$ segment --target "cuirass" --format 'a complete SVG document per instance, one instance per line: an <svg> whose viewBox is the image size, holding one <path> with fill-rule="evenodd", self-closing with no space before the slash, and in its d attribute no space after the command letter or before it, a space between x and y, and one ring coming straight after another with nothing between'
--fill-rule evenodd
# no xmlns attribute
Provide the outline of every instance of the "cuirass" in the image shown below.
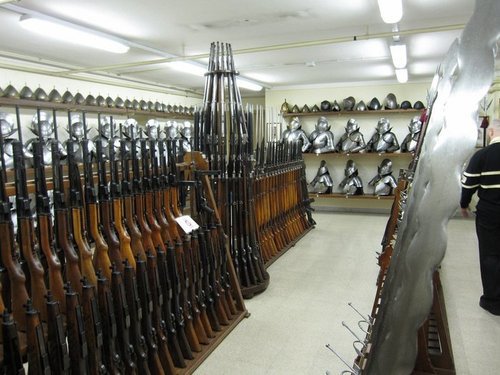
<svg viewBox="0 0 500 375"><path fill-rule="evenodd" d="M374 151L379 152L386 151L393 143L394 138L392 134L393 133L387 132L389 133L386 133L381 136L378 133L374 134L373 139L373 149Z"/></svg>
<svg viewBox="0 0 500 375"><path fill-rule="evenodd" d="M321 176L320 176L318 180L318 182L323 184L327 186L328 187L332 187L333 185L333 181L330 175L329 174L325 174Z"/></svg>
<svg viewBox="0 0 500 375"><path fill-rule="evenodd" d="M13 153L12 140L7 140L3 141L5 142L3 146L4 150L4 152L3 156L5 164L5 168L9 169L13 168Z"/></svg>

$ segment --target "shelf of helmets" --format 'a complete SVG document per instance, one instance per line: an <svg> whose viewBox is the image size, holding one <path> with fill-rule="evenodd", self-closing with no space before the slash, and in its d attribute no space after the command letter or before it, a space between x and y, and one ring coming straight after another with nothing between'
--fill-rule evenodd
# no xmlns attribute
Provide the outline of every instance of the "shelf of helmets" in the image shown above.
<svg viewBox="0 0 500 375"><path fill-rule="evenodd" d="M333 186L331 194L317 193L310 193L310 197L315 198L314 206L338 206L348 208L356 207L363 208L367 207L384 210L389 209L394 195L386 196L374 195L374 187L368 185L369 181L377 175L380 163L386 158L392 161L393 176L397 179L400 169L407 169L413 157L412 153L403 153L399 151L392 153L361 152L357 153L342 153L334 152L317 154L312 152L305 152L303 155L306 166L306 177L308 183L312 181L316 175L321 161L325 160L330 175L333 181ZM334 136L335 145L345 132L345 126L348 120L354 117L358 122L366 144L375 132L377 123L380 118L387 118L391 124L391 131L396 135L399 145L409 132L408 125L413 117L421 115L422 111L410 109L406 110L401 109L389 110L380 110L322 112L296 113L282 113L283 117L288 123L294 116L298 117L302 128L308 136L315 129L315 125L319 117L324 116L329 121L330 129ZM353 160L358 166L359 176L363 182L363 195L347 195L342 192L339 184L344 177L344 170L348 160Z"/></svg>

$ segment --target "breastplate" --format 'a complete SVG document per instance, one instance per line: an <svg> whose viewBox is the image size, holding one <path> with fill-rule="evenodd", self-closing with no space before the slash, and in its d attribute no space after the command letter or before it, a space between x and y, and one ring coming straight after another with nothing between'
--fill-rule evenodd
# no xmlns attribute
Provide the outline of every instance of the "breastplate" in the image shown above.
<svg viewBox="0 0 500 375"><path fill-rule="evenodd" d="M386 133L381 136L378 134L374 134L373 150L377 152L382 152L387 150L392 144L392 137L390 133Z"/></svg>
<svg viewBox="0 0 500 375"><path fill-rule="evenodd" d="M6 140L3 146L4 148L4 152L3 159L4 157L5 167L6 169L10 169L14 167L13 160L13 149L11 141Z"/></svg>
<svg viewBox="0 0 500 375"><path fill-rule="evenodd" d="M390 195L392 191L392 187L383 180L379 180L375 185L375 194L381 196L385 196Z"/></svg>

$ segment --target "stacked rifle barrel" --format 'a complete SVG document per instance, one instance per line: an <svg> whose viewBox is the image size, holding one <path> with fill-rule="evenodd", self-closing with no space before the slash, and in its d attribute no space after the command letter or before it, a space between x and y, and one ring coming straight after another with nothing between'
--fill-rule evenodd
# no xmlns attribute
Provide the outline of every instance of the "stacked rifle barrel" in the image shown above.
<svg viewBox="0 0 500 375"><path fill-rule="evenodd" d="M23 374L27 362L30 374L179 374L191 371L231 325L246 312L230 271L232 267L215 203L207 186L193 181L182 181L177 163L178 140L151 136L146 139L128 119L120 137L90 141L87 137L86 118L82 113L84 136L70 132L70 137L62 148L58 139L33 141L32 156L23 144L20 131L17 139L0 137L2 160L0 179L0 277L1 283L0 306L2 333L1 374ZM178 222L182 215L178 192L184 183L190 186L191 214L200 226L197 230L184 232ZM43 134L43 117L38 109L38 134ZM5 157L13 156L13 168L6 168ZM8 196L15 196L15 219ZM30 202L34 191L36 204L35 215ZM113 118L107 124L115 135ZM25 162L30 158L34 168L27 168ZM105 125L99 115L99 131ZM15 108L20 129L19 108Z"/></svg>

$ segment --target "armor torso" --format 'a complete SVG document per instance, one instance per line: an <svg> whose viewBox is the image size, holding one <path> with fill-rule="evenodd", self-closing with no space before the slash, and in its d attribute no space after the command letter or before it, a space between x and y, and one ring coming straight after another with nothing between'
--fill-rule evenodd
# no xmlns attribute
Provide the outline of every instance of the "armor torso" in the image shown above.
<svg viewBox="0 0 500 375"><path fill-rule="evenodd" d="M370 185L374 186L375 190L375 195L384 196L391 195L393 190L397 185L396 181L392 174L383 176L377 175L370 181Z"/></svg>
<svg viewBox="0 0 500 375"><path fill-rule="evenodd" d="M344 179L340 184L341 190L342 188L342 193L349 195L359 195L363 194L363 185L361 180L359 176L351 176L344 178Z"/></svg>
<svg viewBox="0 0 500 375"><path fill-rule="evenodd" d="M409 133L405 138L401 146L401 151L404 152L414 152L416 149L420 133Z"/></svg>
<svg viewBox="0 0 500 375"><path fill-rule="evenodd" d="M373 152L393 152L399 149L399 145L396 138L395 134L391 132L388 132L381 135L379 133L375 133L372 137L369 142L369 150Z"/></svg>
<svg viewBox="0 0 500 375"><path fill-rule="evenodd" d="M43 151L42 155L43 165L52 165L52 151L53 143L54 139L48 139L43 141L42 142L42 147ZM25 157L28 163L32 166L33 164L33 143L38 140L36 138L32 138L27 141L24 148L25 150ZM64 147L58 140L57 144L63 160L66 156L66 151Z"/></svg>
<svg viewBox="0 0 500 375"><path fill-rule="evenodd" d="M347 153L352 152L350 153L358 152L365 148L365 143L363 135L359 131L355 131L350 134L346 133L345 132L339 141L337 148L338 152Z"/></svg>
<svg viewBox="0 0 500 375"><path fill-rule="evenodd" d="M305 132L301 129L297 129L297 130L288 131L283 132L284 138L285 140L289 142L301 141L302 143L302 152L305 152L310 148L311 144Z"/></svg>
<svg viewBox="0 0 500 375"><path fill-rule="evenodd" d="M319 132L312 142L312 152L317 153L317 154L329 152L333 152L335 148L334 145L334 137L332 132L331 131L327 131L325 132Z"/></svg>

